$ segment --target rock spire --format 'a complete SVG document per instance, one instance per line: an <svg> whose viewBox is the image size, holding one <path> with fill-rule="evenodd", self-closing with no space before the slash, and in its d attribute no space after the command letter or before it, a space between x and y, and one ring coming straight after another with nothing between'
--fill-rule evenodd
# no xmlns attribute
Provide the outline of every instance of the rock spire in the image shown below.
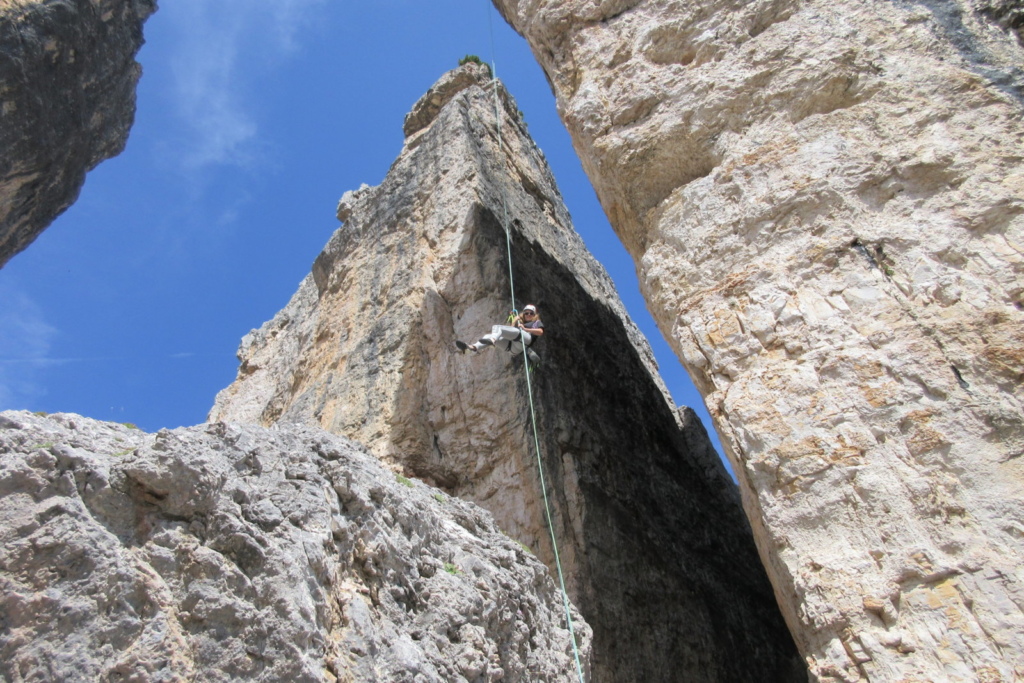
<svg viewBox="0 0 1024 683"><path fill-rule="evenodd" d="M510 240L517 306L537 304L547 332L536 347L543 360L533 377L542 452L557 539L572 598L593 630L593 681L800 680L799 664L765 580L733 486L692 412L671 406L645 341L627 316L610 281L579 240L541 152L529 138L515 103L484 66L469 64L446 74L413 108L405 122L406 146L381 184L344 194L337 211L344 224L331 238L292 300L276 317L242 340L238 380L219 394L210 419L268 424L309 423L365 443L389 466L488 508L501 528L552 563L532 442L522 361L496 349L467 357L454 352L454 339L473 340L504 318L511 307L507 245Z"/></svg>
<svg viewBox="0 0 1024 683"><path fill-rule="evenodd" d="M746 511L787 620L816 680L1016 680L1024 678L1024 333L1024 79L1020 3L1006 0L681 2L674 0L495 0L495 5L528 41L552 84L561 116L610 220L635 260L650 310L701 390L739 478Z"/></svg>

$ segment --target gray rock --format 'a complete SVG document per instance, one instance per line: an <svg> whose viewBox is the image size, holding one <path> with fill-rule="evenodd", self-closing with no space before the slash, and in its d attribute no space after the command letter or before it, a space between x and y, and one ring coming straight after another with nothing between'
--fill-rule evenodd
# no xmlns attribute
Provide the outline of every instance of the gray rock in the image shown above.
<svg viewBox="0 0 1024 683"><path fill-rule="evenodd" d="M488 512L413 480L398 479L356 443L306 426L266 428L219 423L152 434L72 415L37 416L26 412L5 412L0 415L0 670L3 680L268 681L577 681L561 596L542 564L499 531ZM575 632L585 661L590 649L590 629L575 612Z"/></svg>
<svg viewBox="0 0 1024 683"><path fill-rule="evenodd" d="M54 219L76 200L88 170L123 150L135 114L135 87L142 69L133 59L143 42L141 25L156 8L156 0L19 0L0 4L0 267L34 240Z"/></svg>

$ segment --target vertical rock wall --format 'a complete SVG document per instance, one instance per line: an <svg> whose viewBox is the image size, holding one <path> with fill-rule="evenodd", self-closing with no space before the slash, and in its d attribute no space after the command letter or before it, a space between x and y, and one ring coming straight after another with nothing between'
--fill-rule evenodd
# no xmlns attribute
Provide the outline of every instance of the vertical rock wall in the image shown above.
<svg viewBox="0 0 1024 683"><path fill-rule="evenodd" d="M649 349L625 313L611 283L574 231L544 158L527 135L514 101L498 86L497 101L487 68L467 65L445 75L413 108L405 122L406 146L381 185L345 194L337 212L344 225L334 234L288 306L242 341L238 380L219 394L210 419L274 424L311 423L366 443L391 466L487 507L504 530L554 565L540 491L522 362L497 349L467 357L453 351L454 339L472 340L504 320L510 306L508 248L503 223L509 224L517 306L537 303L547 330L536 348L544 361L532 376L543 460L568 591L594 631L593 676L594 681L785 680L799 662L764 577L733 486L691 413L674 410L658 377Z"/></svg>
<svg viewBox="0 0 1024 683"><path fill-rule="evenodd" d="M0 0L0 266L31 243L50 223L76 200L88 170L123 150L135 112L135 87L142 69L133 59L143 42L142 24L156 8L155 0Z"/></svg>
<svg viewBox="0 0 1024 683"><path fill-rule="evenodd" d="M743 501L787 620L816 679L1006 681L1024 677L1024 310L1024 81L1020 2L965 0L851 1L495 0L495 4L529 43L551 82L558 108L609 218L633 256L652 312L702 392L740 479Z"/></svg>

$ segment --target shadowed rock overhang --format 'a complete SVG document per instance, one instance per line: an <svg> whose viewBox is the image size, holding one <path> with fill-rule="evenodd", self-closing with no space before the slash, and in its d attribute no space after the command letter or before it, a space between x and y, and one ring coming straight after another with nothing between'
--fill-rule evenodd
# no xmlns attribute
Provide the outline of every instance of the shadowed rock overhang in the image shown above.
<svg viewBox="0 0 1024 683"><path fill-rule="evenodd" d="M0 93L4 93L0 118L0 267L29 244L77 199L87 172L104 160L123 151L135 113L135 89L142 67L133 58L143 44L142 24L157 9L155 0L23 0L0 2Z"/></svg>

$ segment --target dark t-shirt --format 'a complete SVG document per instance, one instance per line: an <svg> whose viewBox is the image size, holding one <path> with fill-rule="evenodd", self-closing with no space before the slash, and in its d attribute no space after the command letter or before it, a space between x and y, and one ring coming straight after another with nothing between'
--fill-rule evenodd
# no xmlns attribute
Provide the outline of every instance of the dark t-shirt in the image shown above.
<svg viewBox="0 0 1024 683"><path fill-rule="evenodd" d="M544 327L543 323L538 319L531 321L527 322L523 322L523 328L528 331L530 330L541 329ZM533 341L532 339L530 346L538 340L539 336L533 336Z"/></svg>

